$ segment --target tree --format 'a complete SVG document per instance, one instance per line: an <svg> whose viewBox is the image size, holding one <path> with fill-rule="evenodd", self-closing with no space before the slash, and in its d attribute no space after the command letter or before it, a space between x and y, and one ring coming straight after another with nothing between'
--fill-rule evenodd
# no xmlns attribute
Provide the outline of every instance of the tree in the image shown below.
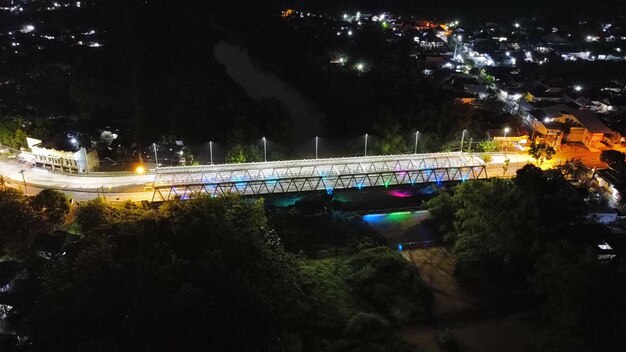
<svg viewBox="0 0 626 352"><path fill-rule="evenodd" d="M350 257L347 264L348 271L346 280L351 291L365 304L384 314L395 322L404 323L422 320L429 316L432 295L423 282L414 267L409 264L402 256L386 247L378 247L363 250Z"/></svg>
<svg viewBox="0 0 626 352"><path fill-rule="evenodd" d="M503 172L503 177L507 175L506 174L509 168L510 160L511 159L506 158L502 166Z"/></svg>
<svg viewBox="0 0 626 352"><path fill-rule="evenodd" d="M0 175L0 191L3 191L7 189L7 187L8 179L2 175Z"/></svg>
<svg viewBox="0 0 626 352"><path fill-rule="evenodd" d="M575 179L580 179L586 175L590 171L585 166L580 158L574 158L566 160L566 162L556 167L556 169L560 171L563 175L565 177L570 180Z"/></svg>
<svg viewBox="0 0 626 352"><path fill-rule="evenodd" d="M102 225L108 224L111 220L109 207L100 199L97 199L80 205L77 211L77 222L83 232L90 231Z"/></svg>
<svg viewBox="0 0 626 352"><path fill-rule="evenodd" d="M435 197L429 200L426 204L426 206L431 216L430 222L432 223L443 236L444 241L449 244L453 244L456 240L456 232L454 226L454 222L455 212L457 211L458 207L453 196L448 192L441 192Z"/></svg>
<svg viewBox="0 0 626 352"><path fill-rule="evenodd" d="M544 143L540 143L532 142L529 151L529 155L536 159L538 164L542 164L546 160L550 160L556 151L553 147L548 145Z"/></svg>
<svg viewBox="0 0 626 352"><path fill-rule="evenodd" d="M62 193L49 189L44 189L35 196L30 199L31 206L37 211L41 212L48 219L49 223L54 225L62 223L70 208L70 204L68 198Z"/></svg>
<svg viewBox="0 0 626 352"><path fill-rule="evenodd" d="M20 332L29 336L29 346L34 350L84 351L85 346L98 346L103 350L155 351L190 350L235 351L264 351L291 350L292 333L303 332L305 300L294 259L282 250L274 237L266 231L267 222L262 202L232 196L221 198L202 196L186 201L170 202L157 212L144 211L144 218L125 221L123 208L111 208L111 221L106 220L74 243L63 258L54 259L33 276L44 280L35 296L21 304L19 311L24 313L17 325Z"/></svg>
<svg viewBox="0 0 626 352"><path fill-rule="evenodd" d="M626 342L623 332L626 327L624 317L626 313L626 300L621 292L626 289L626 269L623 264L604 265L598 261L598 257L592 248L585 245L583 241L563 240L545 244L542 255L536 263L537 272L529 279L533 287L543 300L542 313L552 322L551 343L550 350L569 351L619 351ZM568 227L568 237L574 236L580 238L598 235L606 236L611 230L598 225Z"/></svg>
<svg viewBox="0 0 626 352"><path fill-rule="evenodd" d="M406 141L403 140L402 134L399 123L394 120L389 120L381 125L377 125L373 128L378 132L374 139L374 146L375 154L383 155L398 154L404 153L408 149Z"/></svg>
<svg viewBox="0 0 626 352"><path fill-rule="evenodd" d="M246 146L239 144L237 144L227 151L226 156L226 163L239 163L254 162L263 161L264 157L260 150L257 146L251 145Z"/></svg>
<svg viewBox="0 0 626 352"><path fill-rule="evenodd" d="M581 212L581 200L567 190L567 183L559 172L544 171L533 165L528 164L518 171L514 180L493 179L486 181L478 181L466 182L454 188L452 195L442 193L427 203L434 222L447 231L443 233L448 244L452 246L456 258L455 275L459 281L468 287L478 291L493 301L493 305L509 309L522 306L532 292L525 278L534 271L533 262L535 258L534 249L537 242L545 240L561 232L558 228L561 224L567 224L576 222Z"/></svg>
<svg viewBox="0 0 626 352"><path fill-rule="evenodd" d="M0 256L7 254L12 255L21 255L25 252L39 231L46 229L43 225L43 220L40 213L35 211L28 203L21 192L11 189L0 190L0 231Z"/></svg>
<svg viewBox="0 0 626 352"><path fill-rule="evenodd" d="M608 164L623 163L624 163L626 156L626 154L616 150L603 150L600 155L600 160Z"/></svg>
<svg viewBox="0 0 626 352"><path fill-rule="evenodd" d="M496 150L498 146L498 143L494 140L486 140L479 143L478 144L478 150L484 152L492 152Z"/></svg>
<svg viewBox="0 0 626 352"><path fill-rule="evenodd" d="M26 138L26 132L20 128L16 129L15 134L13 138L13 143L12 143L15 148L23 148L27 147Z"/></svg>

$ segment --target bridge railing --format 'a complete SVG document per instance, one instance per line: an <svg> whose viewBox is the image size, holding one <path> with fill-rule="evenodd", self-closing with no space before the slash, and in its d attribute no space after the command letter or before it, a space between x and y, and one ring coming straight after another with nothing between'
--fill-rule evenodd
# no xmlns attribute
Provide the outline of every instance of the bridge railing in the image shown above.
<svg viewBox="0 0 626 352"><path fill-rule="evenodd" d="M240 164L219 164L207 165L185 166L163 167L149 170L161 173L175 172L179 171L184 172L191 172L195 170L225 169L236 168L234 169L250 168L263 167L267 168L267 165L292 165L296 166L305 165L322 165L340 163L351 161L357 162L362 161L390 160L421 159L429 159L445 157L466 158L475 158L479 162L484 163L479 153L442 152L434 153L404 154L364 156L344 157L330 158L308 159L300 159L284 160L261 162L244 163Z"/></svg>
<svg viewBox="0 0 626 352"><path fill-rule="evenodd" d="M395 185L433 183L439 184L445 182L487 178L486 165L482 164L441 166L430 168L418 168L354 171L350 173L330 173L323 175L286 175L279 177L267 177L243 179L226 178L222 179L189 179L185 182L174 182L170 179L165 182L155 182L154 187L153 201L163 201L176 197L187 198L195 194L208 194L212 196L216 196L228 193L237 193L243 195L257 195L279 193L318 191L324 191L331 194L338 189L374 187L387 187Z"/></svg>
<svg viewBox="0 0 626 352"><path fill-rule="evenodd" d="M299 177L332 177L346 174L416 170L425 170L441 168L476 166L485 166L484 160L471 156L461 156L457 154L441 153L436 155L430 154L423 154L365 158L349 158L325 159L320 163L316 160L309 160L305 163L300 162L292 163L287 162L238 164L227 167L217 166L209 169L205 168L174 170L161 170L155 175L154 186L174 184L203 183L238 182L255 180L276 179Z"/></svg>

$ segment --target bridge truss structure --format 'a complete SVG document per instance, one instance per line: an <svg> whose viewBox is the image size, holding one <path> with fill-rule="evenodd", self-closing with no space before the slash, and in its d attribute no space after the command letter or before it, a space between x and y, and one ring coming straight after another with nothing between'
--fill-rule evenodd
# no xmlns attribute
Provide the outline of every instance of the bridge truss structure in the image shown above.
<svg viewBox="0 0 626 352"><path fill-rule="evenodd" d="M152 187L154 191L152 201L165 201L178 197L185 199L195 194L206 194L217 196L229 193L235 193L243 195L257 195L296 192L323 191L330 194L339 189L374 187L386 187L396 185L435 183L487 178L486 163L476 155L463 154L453 153L419 154L365 157L319 159L205 166L160 168L156 171Z"/></svg>

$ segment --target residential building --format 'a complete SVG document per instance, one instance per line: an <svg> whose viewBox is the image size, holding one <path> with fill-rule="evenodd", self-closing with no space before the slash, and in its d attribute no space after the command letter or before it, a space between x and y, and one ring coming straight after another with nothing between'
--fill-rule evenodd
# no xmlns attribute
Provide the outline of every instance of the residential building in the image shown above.
<svg viewBox="0 0 626 352"><path fill-rule="evenodd" d="M27 143L30 150L20 153L20 159L38 166L64 172L77 173L94 172L99 166L99 158L96 150L87 151L85 148L81 148L76 152L45 148L41 146L43 141L33 138L27 138Z"/></svg>

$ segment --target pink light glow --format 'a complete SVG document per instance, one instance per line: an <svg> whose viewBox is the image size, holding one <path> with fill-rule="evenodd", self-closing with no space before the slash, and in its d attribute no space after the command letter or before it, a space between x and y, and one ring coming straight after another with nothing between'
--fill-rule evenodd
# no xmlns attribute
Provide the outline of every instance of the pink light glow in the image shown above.
<svg viewBox="0 0 626 352"><path fill-rule="evenodd" d="M392 190L387 193L391 195L391 196L399 198L408 198L412 196L412 195L411 191L407 190L403 190L395 189L397 190Z"/></svg>

